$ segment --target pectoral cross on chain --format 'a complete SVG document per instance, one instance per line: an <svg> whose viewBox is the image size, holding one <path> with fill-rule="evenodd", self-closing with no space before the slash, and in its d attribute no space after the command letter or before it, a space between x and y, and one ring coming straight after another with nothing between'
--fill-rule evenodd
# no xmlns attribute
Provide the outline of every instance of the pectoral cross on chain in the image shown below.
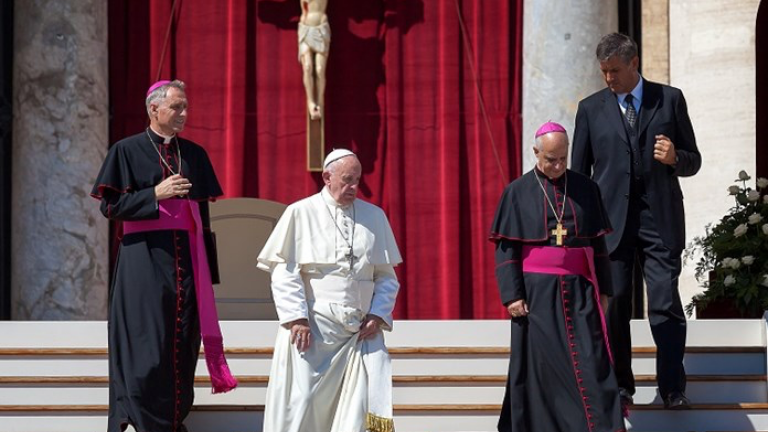
<svg viewBox="0 0 768 432"><path fill-rule="evenodd" d="M568 232L567 228L564 228L562 224L558 222L555 229L551 231L551 234L557 236L556 243L559 247L563 245L563 237L567 236Z"/></svg>
<svg viewBox="0 0 768 432"><path fill-rule="evenodd" d="M353 269L354 263L356 259L355 255L353 253L352 247L350 247L348 252L345 256L345 258L347 258L349 262L350 269L350 273Z"/></svg>

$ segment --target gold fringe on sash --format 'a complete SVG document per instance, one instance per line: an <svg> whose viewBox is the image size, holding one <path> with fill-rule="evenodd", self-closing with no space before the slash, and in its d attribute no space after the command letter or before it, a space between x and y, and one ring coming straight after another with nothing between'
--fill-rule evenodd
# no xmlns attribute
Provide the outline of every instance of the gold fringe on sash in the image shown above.
<svg viewBox="0 0 768 432"><path fill-rule="evenodd" d="M381 417L371 413L367 413L366 420L366 430L372 432L394 432L394 423L393 419Z"/></svg>

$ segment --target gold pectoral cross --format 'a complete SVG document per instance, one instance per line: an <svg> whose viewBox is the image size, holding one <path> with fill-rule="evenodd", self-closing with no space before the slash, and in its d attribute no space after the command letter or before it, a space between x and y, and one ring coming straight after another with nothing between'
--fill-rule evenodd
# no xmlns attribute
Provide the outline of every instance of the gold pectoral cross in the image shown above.
<svg viewBox="0 0 768 432"><path fill-rule="evenodd" d="M555 229L551 231L551 234L557 236L556 243L559 247L563 245L563 237L567 236L568 232L567 228L564 228L562 224L558 222Z"/></svg>

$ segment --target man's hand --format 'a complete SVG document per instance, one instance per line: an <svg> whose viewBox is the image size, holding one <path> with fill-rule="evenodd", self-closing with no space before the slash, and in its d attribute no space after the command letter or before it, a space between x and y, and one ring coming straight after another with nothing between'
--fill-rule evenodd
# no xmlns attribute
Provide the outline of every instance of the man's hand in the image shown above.
<svg viewBox="0 0 768 432"><path fill-rule="evenodd" d="M299 352L305 352L309 349L311 342L311 330L309 324L308 319L304 318L303 319L299 319L286 324L285 327L289 328L291 332L290 335L290 339L291 343L295 344Z"/></svg>
<svg viewBox="0 0 768 432"><path fill-rule="evenodd" d="M158 201L167 199L176 196L183 196L187 194L192 186L188 179L185 178L178 174L174 174L164 180L155 187L155 196Z"/></svg>
<svg viewBox="0 0 768 432"><path fill-rule="evenodd" d="M507 307L509 313L512 318L519 318L527 316L529 312L527 304L523 298L514 302L510 303Z"/></svg>
<svg viewBox="0 0 768 432"><path fill-rule="evenodd" d="M654 147L654 159L666 165L676 165L676 155L675 146L668 137L662 134L656 135L655 136L656 141Z"/></svg>
<svg viewBox="0 0 768 432"><path fill-rule="evenodd" d="M361 325L358 340L361 341L374 337L386 324L383 319L375 315L368 314Z"/></svg>

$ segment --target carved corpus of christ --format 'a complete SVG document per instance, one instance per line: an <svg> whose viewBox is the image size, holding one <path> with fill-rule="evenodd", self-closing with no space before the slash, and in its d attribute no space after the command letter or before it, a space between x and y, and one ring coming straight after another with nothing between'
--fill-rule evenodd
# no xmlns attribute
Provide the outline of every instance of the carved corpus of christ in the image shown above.
<svg viewBox="0 0 768 432"><path fill-rule="evenodd" d="M319 120L323 115L323 105L326 82L326 68L331 39L331 33L326 12L328 0L300 0L302 11L298 26L299 60L303 69L303 81L306 93L308 114L312 120Z"/></svg>
<svg viewBox="0 0 768 432"><path fill-rule="evenodd" d="M322 161L324 157L324 98L326 83L326 69L331 39L330 27L326 13L328 0L300 0L301 14L298 26L298 58L302 66L303 80L306 95L307 113L307 170L312 171L322 171Z"/></svg>

